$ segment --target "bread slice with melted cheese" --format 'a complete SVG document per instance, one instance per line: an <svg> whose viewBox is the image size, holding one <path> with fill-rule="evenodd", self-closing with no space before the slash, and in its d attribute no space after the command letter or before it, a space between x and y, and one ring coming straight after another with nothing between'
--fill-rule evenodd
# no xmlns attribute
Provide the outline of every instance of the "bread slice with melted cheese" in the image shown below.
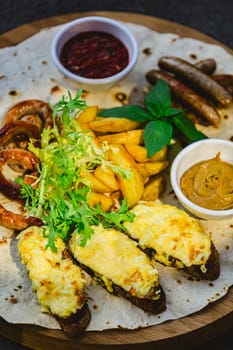
<svg viewBox="0 0 233 350"><path fill-rule="evenodd" d="M17 236L18 240L18 251L22 261L25 265L32 284L32 289L36 292L38 301L40 303L42 312L50 313L55 316L66 334L71 337L75 336L86 328L90 320L90 312L86 302L84 291L85 281L84 274L78 266L74 264L71 258L65 249L65 243L60 239L56 239L57 252L52 252L50 248L46 248L47 240L42 233L42 228L35 226L26 229Z"/></svg>
<svg viewBox="0 0 233 350"><path fill-rule="evenodd" d="M203 279L214 280L219 276L220 271L219 254L210 238L205 232L199 221L190 216L182 210L174 206L166 204L162 204L157 202L144 202L140 202L131 210L135 215L134 221L125 223L124 225L129 236L138 242L140 247L148 252L153 259L167 266L171 266L185 270L196 277Z"/></svg>
<svg viewBox="0 0 233 350"><path fill-rule="evenodd" d="M80 246L79 235L73 234L69 242L69 251L76 261L98 282L109 292L119 296L122 296L145 311L156 314L162 312L165 308L165 296L159 284L158 272L156 268L152 266L151 262L147 255L138 248L137 243L121 232L114 229L106 229L101 225L93 227L94 231L84 247Z"/></svg>

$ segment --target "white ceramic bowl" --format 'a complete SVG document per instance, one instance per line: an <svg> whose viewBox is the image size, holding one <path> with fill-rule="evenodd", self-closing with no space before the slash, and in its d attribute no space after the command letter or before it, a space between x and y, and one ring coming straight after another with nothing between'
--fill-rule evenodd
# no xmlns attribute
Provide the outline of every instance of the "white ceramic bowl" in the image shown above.
<svg viewBox="0 0 233 350"><path fill-rule="evenodd" d="M60 31L55 36L53 40L51 50L52 58L56 67L61 73L79 83L90 85L100 85L114 83L123 78L132 70L138 59L139 51L136 39L126 26L115 20L106 17L96 16L90 16L86 17L83 17L68 23L64 25ZM111 34L119 39L124 44L128 51L129 57L129 61L127 66L123 70L116 74L109 77L98 79L92 79L83 77L75 74L66 69L60 61L60 56L62 48L67 41L76 35L83 32L87 32L89 31L99 31Z"/></svg>
<svg viewBox="0 0 233 350"><path fill-rule="evenodd" d="M233 209L221 210L212 210L201 207L195 204L186 197L183 193L180 187L180 180L184 172L194 164L206 159L214 158L219 151L221 155L221 159L229 163L233 164L233 142L225 140L219 139L207 139L198 141L191 144L178 153L172 164L171 169L170 176L171 184L176 195L181 204L192 213L197 216L204 219L215 219L213 220L225 219L233 217Z"/></svg>

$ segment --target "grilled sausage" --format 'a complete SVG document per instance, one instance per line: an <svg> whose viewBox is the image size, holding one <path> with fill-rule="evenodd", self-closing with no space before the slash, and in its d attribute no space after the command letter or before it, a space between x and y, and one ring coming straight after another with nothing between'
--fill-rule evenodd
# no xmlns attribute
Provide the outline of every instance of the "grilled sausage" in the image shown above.
<svg viewBox="0 0 233 350"><path fill-rule="evenodd" d="M146 78L148 82L152 84L152 85L156 83L158 79L162 79L167 82L171 89L172 93L174 97L179 99L182 103L188 107L195 113L209 123L216 127L220 124L220 116L216 109L207 102L203 97L199 95L194 91L177 80L174 77L167 73L159 70L151 70L146 74Z"/></svg>
<svg viewBox="0 0 233 350"><path fill-rule="evenodd" d="M196 67L188 62L182 59L174 57L165 56L161 57L158 63L160 68L172 73L180 80L194 89L199 91L207 96L214 102L222 107L227 107L233 100L232 96L226 89L213 79L209 76L201 71Z"/></svg>
<svg viewBox="0 0 233 350"><path fill-rule="evenodd" d="M23 149L17 148L12 148L10 149L4 149L0 151L0 191L6 196L11 199L17 200L21 200L21 187L18 183L7 178L4 172L4 165L6 164L15 170L19 169L22 175L26 175L26 171L30 170L30 172L35 174L37 171L37 167L39 163L39 159L31 152Z"/></svg>
<svg viewBox="0 0 233 350"><path fill-rule="evenodd" d="M215 59L210 58L208 59L204 59L200 61L199 61L194 65L204 73L210 75L214 73L216 69L217 65Z"/></svg>
<svg viewBox="0 0 233 350"><path fill-rule="evenodd" d="M41 131L45 127L51 127L53 124L52 114L52 110L47 102L41 100L33 99L22 101L16 104L8 110L4 117L3 121L3 125L14 122L18 120L21 120L30 124L35 124Z"/></svg>
<svg viewBox="0 0 233 350"><path fill-rule="evenodd" d="M228 90L231 95L233 96L233 74L216 74L212 76L213 79L223 86L224 86L224 88Z"/></svg>
<svg viewBox="0 0 233 350"><path fill-rule="evenodd" d="M36 217L30 216L26 217L25 215L21 214L15 213L6 209L5 207L0 204L0 225L7 228L12 229L10 230L20 231L30 226L42 226L44 222L40 219Z"/></svg>

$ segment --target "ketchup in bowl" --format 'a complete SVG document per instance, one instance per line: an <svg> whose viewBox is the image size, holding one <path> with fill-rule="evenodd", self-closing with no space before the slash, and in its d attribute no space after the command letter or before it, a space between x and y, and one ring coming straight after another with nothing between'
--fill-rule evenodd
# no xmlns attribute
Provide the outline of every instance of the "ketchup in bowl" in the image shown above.
<svg viewBox="0 0 233 350"><path fill-rule="evenodd" d="M123 43L118 38L111 34L99 31L90 31L86 32L83 32L76 35L67 41L62 48L60 56L61 63L71 72L80 76L93 79L99 79L112 76L123 70L129 64L129 54L127 49Z"/></svg>

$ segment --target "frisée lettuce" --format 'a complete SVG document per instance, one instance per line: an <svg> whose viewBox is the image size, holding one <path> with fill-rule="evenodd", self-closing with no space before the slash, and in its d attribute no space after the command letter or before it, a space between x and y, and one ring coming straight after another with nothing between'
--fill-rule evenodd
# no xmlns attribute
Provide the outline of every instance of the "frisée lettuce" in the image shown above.
<svg viewBox="0 0 233 350"><path fill-rule="evenodd" d="M68 96L64 97L54 106L50 106L53 110L53 127L49 128L44 128L41 135L41 144L39 148L31 141L29 144L28 149L36 155L40 160L40 166L38 167L39 177L31 184L25 184L21 179L21 193L22 197L25 201L25 205L28 213L42 219L44 223L44 234L48 238L48 242L47 246L56 251L55 243L56 237L60 237L66 242L69 238L71 233L76 232L80 237L80 245L85 245L93 231L91 226L101 224L105 227L115 227L122 229L122 223L126 221L132 221L134 216L129 212L125 201L123 200L119 208L111 212L104 212L99 205L93 207L88 204L88 197L92 189L90 183L80 176L82 170L91 171L101 164L111 166L114 171L122 174L126 177L130 176L130 172L117 167L106 160L106 153L107 149L105 145L97 146L90 132L82 130L76 116L87 107L86 102L80 98L82 91L79 91L73 99L68 91Z"/></svg>

